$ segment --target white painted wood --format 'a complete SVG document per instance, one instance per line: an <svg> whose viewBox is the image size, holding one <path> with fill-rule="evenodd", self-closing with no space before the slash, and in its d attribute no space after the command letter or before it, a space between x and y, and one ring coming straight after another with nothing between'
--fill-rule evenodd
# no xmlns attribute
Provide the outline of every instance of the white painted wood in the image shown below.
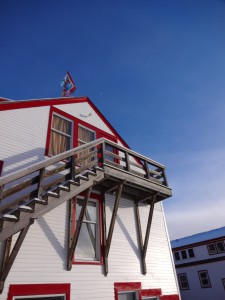
<svg viewBox="0 0 225 300"><path fill-rule="evenodd" d="M67 239L67 235L68 213L67 204L63 204L39 219L31 226L23 245L13 266L6 283L2 299L6 299L9 284L48 283L71 283L71 300L84 299L102 299L114 300L114 282L141 282L143 288L162 288L163 294L172 294L177 292L172 265L168 249L168 243L164 225L163 216L160 203L156 204L156 208L154 213L147 255L147 266L148 272L146 276L141 274L140 265L140 254L138 248L137 236L133 203L123 198L119 208L109 256L109 273L106 278L103 274L102 266L90 265L73 265L72 271L66 271ZM108 227L112 211L112 206L114 200L112 196L107 196L107 203L106 210ZM142 206L140 210L143 229L143 233L147 222L148 211L147 206Z"/></svg>
<svg viewBox="0 0 225 300"><path fill-rule="evenodd" d="M82 102L84 103L76 103L76 105L72 104L55 105L53 106L77 118L102 130L113 135L114 135L111 130L106 124L97 114L93 109L87 102Z"/></svg>
<svg viewBox="0 0 225 300"><path fill-rule="evenodd" d="M101 299L114 300L114 282L141 282L143 288L161 288L164 294L178 294L169 250L168 239L161 204L157 203L155 207L146 260L148 273L144 277L141 273L140 250L139 250L133 202L123 198L120 203L109 255L109 273L106 278L103 273L103 267L98 265L74 265L71 272L66 271L68 234L68 204L64 203L37 220L30 228L23 244L13 265L5 284L5 288L0 299L7 299L9 284L50 283L71 283L71 300ZM0 159L4 161L3 175L6 175L40 161L44 158L49 114L49 106L42 107L0 111L0 130L1 136ZM108 133L112 134L111 130L93 110L88 103L58 105L54 106ZM148 214L148 207L142 205L140 209L143 235L146 229ZM114 198L107 195L106 206L107 227L110 222Z"/></svg>

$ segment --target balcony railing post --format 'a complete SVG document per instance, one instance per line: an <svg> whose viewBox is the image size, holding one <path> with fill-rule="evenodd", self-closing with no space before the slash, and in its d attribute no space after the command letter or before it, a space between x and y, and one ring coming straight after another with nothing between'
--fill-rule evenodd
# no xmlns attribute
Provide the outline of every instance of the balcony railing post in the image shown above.
<svg viewBox="0 0 225 300"><path fill-rule="evenodd" d="M146 174L146 178L149 179L150 179L150 174L148 164L146 160L144 162L144 166Z"/></svg>
<svg viewBox="0 0 225 300"><path fill-rule="evenodd" d="M129 155L127 151L123 152L125 153L125 157L126 169L129 173L130 171L130 166Z"/></svg>
<svg viewBox="0 0 225 300"><path fill-rule="evenodd" d="M0 188L0 204L3 198L4 185L3 184Z"/></svg>
<svg viewBox="0 0 225 300"><path fill-rule="evenodd" d="M71 166L70 164L70 178L71 180L75 180L75 155L72 155L70 158L71 161L70 162Z"/></svg>
<svg viewBox="0 0 225 300"><path fill-rule="evenodd" d="M45 168L41 168L39 172L38 186L37 195L38 198L41 199L41 195L43 194L44 190L43 186L44 186L43 184L44 182Z"/></svg>
<svg viewBox="0 0 225 300"><path fill-rule="evenodd" d="M102 167L105 163L105 150L106 146L105 148L105 142L102 142L101 145L101 157Z"/></svg>

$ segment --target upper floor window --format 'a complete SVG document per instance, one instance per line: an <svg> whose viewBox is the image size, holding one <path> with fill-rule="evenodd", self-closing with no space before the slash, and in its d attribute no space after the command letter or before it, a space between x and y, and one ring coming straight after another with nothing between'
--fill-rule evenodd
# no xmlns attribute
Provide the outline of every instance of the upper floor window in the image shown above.
<svg viewBox="0 0 225 300"><path fill-rule="evenodd" d="M201 270L203 271L198 271L200 282L202 288L211 288L211 284L210 279L208 273L208 271L206 270Z"/></svg>
<svg viewBox="0 0 225 300"><path fill-rule="evenodd" d="M195 257L194 251L191 247L190 249L179 251L174 252L174 256L176 261L178 261L182 259L192 258Z"/></svg>
<svg viewBox="0 0 225 300"><path fill-rule="evenodd" d="M175 260L180 260L180 253L178 252L174 252Z"/></svg>
<svg viewBox="0 0 225 300"><path fill-rule="evenodd" d="M187 290L189 289L189 285L187 275L186 273L180 273L182 274L178 274L178 278L179 284L181 290Z"/></svg>
<svg viewBox="0 0 225 300"><path fill-rule="evenodd" d="M223 241L218 241L220 242L211 243L207 245L208 251L210 255L218 254L219 253L223 253L225 252L225 248L224 243Z"/></svg>
<svg viewBox="0 0 225 300"><path fill-rule="evenodd" d="M49 154L52 155L56 155L71 149L72 139L72 121L69 120L59 115L55 114L52 115L51 134L50 139Z"/></svg>

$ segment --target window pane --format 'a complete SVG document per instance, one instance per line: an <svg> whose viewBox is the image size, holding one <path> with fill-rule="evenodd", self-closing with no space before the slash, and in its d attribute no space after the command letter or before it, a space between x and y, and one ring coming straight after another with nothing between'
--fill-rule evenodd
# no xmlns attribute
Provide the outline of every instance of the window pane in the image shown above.
<svg viewBox="0 0 225 300"><path fill-rule="evenodd" d="M53 128L63 133L65 133L69 135L71 135L71 122L60 117L56 115L53 115L52 125L52 129Z"/></svg>
<svg viewBox="0 0 225 300"><path fill-rule="evenodd" d="M209 244L207 245L209 253L210 254L216 254L217 252L217 250L215 244Z"/></svg>
<svg viewBox="0 0 225 300"><path fill-rule="evenodd" d="M61 153L70 149L70 138L62 135L58 133L52 131L51 133L50 148L50 154L52 155L56 155Z"/></svg>
<svg viewBox="0 0 225 300"><path fill-rule="evenodd" d="M87 207L86 210L84 217L84 222L85 220L97 223L97 206L96 202L92 201L88 201ZM80 219L79 218L80 212L83 205L84 200L82 199L77 199L76 204L76 220Z"/></svg>
<svg viewBox="0 0 225 300"><path fill-rule="evenodd" d="M180 260L180 256L179 252L175 252L174 254L175 258L175 260Z"/></svg>
<svg viewBox="0 0 225 300"><path fill-rule="evenodd" d="M76 250L75 257L79 259L79 258L86 259L92 259L96 260L96 225L94 224L87 223L83 223L81 227L81 229L77 245Z"/></svg>
<svg viewBox="0 0 225 300"><path fill-rule="evenodd" d="M134 292L128 292L126 293L119 293L118 296L118 300L136 300L136 296L135 298L136 293Z"/></svg>
<svg viewBox="0 0 225 300"><path fill-rule="evenodd" d="M189 257L191 258L195 257L193 249L188 249Z"/></svg>
<svg viewBox="0 0 225 300"><path fill-rule="evenodd" d="M221 242L217 242L216 245L219 253L225 252L224 244L221 240Z"/></svg>
<svg viewBox="0 0 225 300"><path fill-rule="evenodd" d="M186 250L182 250L181 253L182 258L185 259L187 258L187 255Z"/></svg>
<svg viewBox="0 0 225 300"><path fill-rule="evenodd" d="M95 139L94 134L95 133L84 128L79 126L78 129L78 138L79 140L84 142L87 143L93 141Z"/></svg>

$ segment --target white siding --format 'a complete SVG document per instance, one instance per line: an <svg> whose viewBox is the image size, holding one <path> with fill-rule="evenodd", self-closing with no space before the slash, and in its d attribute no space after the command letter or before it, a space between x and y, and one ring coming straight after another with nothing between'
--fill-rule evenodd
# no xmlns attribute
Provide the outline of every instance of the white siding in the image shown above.
<svg viewBox="0 0 225 300"><path fill-rule="evenodd" d="M100 129L108 133L113 135L112 131L109 128L98 115L87 102L83 103L69 104L57 105L53 106L71 115ZM90 116L88 115L91 114Z"/></svg>
<svg viewBox="0 0 225 300"><path fill-rule="evenodd" d="M4 166L2 176L16 171L22 168L26 167L43 159L45 150L48 120L49 118L49 107L40 107L36 108L31 108L2 111L0 113L0 121L1 143L0 160L4 160Z"/></svg>
<svg viewBox="0 0 225 300"><path fill-rule="evenodd" d="M134 215L133 202L122 199L119 208L109 256L109 273L107 277L104 276L102 266L94 265L73 265L72 271L66 271L67 239L67 233L68 215L67 204L62 205L38 220L30 229L7 279L2 297L6 300L9 284L48 283L71 283L71 300L84 299L94 299L114 300L114 282L124 282L128 281L142 282L142 288L162 288L163 294L168 294L177 293L171 261L168 247L168 243L161 208L161 204L157 204L154 214L149 243L149 248L147 254L147 266L148 272L146 276L141 274L140 266L140 253L138 247L136 225ZM106 210L107 222L108 227L113 207L113 198L108 196ZM142 225L144 230L147 220L148 214L148 207L143 206L141 209Z"/></svg>

